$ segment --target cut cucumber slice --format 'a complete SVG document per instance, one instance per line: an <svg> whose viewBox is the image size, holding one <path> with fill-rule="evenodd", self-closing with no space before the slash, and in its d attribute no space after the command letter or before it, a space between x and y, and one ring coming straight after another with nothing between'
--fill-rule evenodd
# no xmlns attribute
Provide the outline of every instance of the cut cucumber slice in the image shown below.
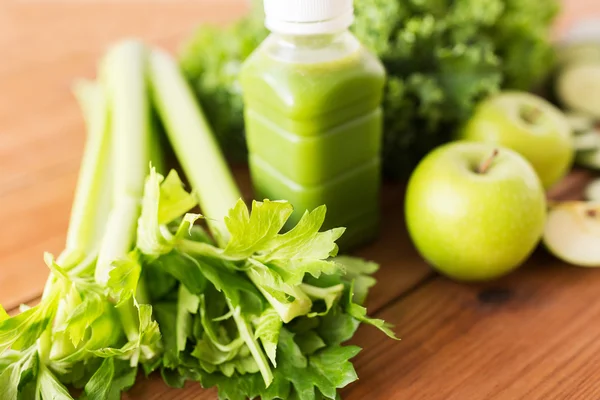
<svg viewBox="0 0 600 400"><path fill-rule="evenodd" d="M584 195L587 200L600 202L600 178L597 178L590 182L585 189Z"/></svg>
<svg viewBox="0 0 600 400"><path fill-rule="evenodd" d="M582 133L587 133L594 128L596 122L594 118L590 117L589 115L573 112L565 112L565 116L567 120L573 131L576 135Z"/></svg>
<svg viewBox="0 0 600 400"><path fill-rule="evenodd" d="M566 108L582 113L586 113L595 118L600 119L600 62L594 63L585 62L587 63L577 63L566 66L561 72L557 80L557 90L559 99Z"/></svg>
<svg viewBox="0 0 600 400"><path fill-rule="evenodd" d="M573 146L576 151L586 151L600 149L600 133L594 130L591 130L577 135L573 137Z"/></svg>
<svg viewBox="0 0 600 400"><path fill-rule="evenodd" d="M575 163L580 166L596 170L600 170L600 150L590 150L588 151L583 151L577 152L575 159Z"/></svg>

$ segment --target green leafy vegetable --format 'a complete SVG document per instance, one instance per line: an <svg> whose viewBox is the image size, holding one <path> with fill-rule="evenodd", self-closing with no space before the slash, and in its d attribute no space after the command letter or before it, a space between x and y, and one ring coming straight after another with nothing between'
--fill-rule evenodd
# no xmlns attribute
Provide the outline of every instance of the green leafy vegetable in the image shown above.
<svg viewBox="0 0 600 400"><path fill-rule="evenodd" d="M348 300L346 306L346 312L354 318L360 322L364 323L369 324L379 329L391 338L395 338L395 333L391 330L391 326L383 320L370 318L367 315L367 310L366 308L355 303L351 300L353 296L353 290L352 286L348 293Z"/></svg>
<svg viewBox="0 0 600 400"><path fill-rule="evenodd" d="M106 285L112 297L117 301L117 305L122 305L134 296L137 290L137 286L139 282L141 271L141 267L139 257L135 252L131 252L121 259L115 260L112 264L112 268L109 274L109 278Z"/></svg>
<svg viewBox="0 0 600 400"><path fill-rule="evenodd" d="M256 324L255 337L259 339L267 355L274 367L277 367L276 358L276 353L280 331L282 327L282 321L276 311L272 308L267 308L260 316Z"/></svg>
<svg viewBox="0 0 600 400"><path fill-rule="evenodd" d="M151 305L138 303L146 301L138 253L133 252L145 178L149 162L148 144L151 136L146 121L149 114L148 95L145 82L145 46L139 42L128 40L116 44L108 50L100 69L100 82L78 81L74 89L86 122L88 134L73 204L65 248L56 260L49 254L43 255L50 273L40 304L33 307L22 306L21 313L11 317L0 309L0 386L2 399L72 399L66 386L83 388L88 399L118 399L122 390L132 386L139 362L148 371L161 352L159 326L153 319Z"/></svg>
<svg viewBox="0 0 600 400"><path fill-rule="evenodd" d="M150 80L154 101L174 150L196 194L214 240L195 241L183 236L172 242L172 252L159 257L157 261L174 253L187 264L185 276L203 275L210 284L179 296L199 295L199 311L190 334L189 320L178 324L178 337L194 345L188 357L186 349L181 353L179 371L200 380L204 386L218 386L220 399L264 398L336 399L338 389L357 379L350 360L359 349L340 344L350 339L361 321L375 326L390 336L395 337L383 321L369 318L364 307L354 303L353 281L360 280L360 293L356 297L362 301L373 282L366 277L378 268L374 264L350 258L336 259L338 249L336 241L344 232L343 227L320 232L327 211L324 206L305 213L297 225L286 232L282 231L293 210L286 201L254 201L250 210L243 201L202 113L174 60L163 51L153 50L150 54ZM167 268L180 282L181 287L191 289L180 268ZM181 305L189 301L180 297ZM348 277L343 265L348 264ZM144 204L155 210L156 205Z"/></svg>
<svg viewBox="0 0 600 400"><path fill-rule="evenodd" d="M176 319L177 349L179 351L184 351L186 347L187 339L192 336L193 321L192 317L198 313L201 299L197 296L192 294L186 289L185 285L180 285L178 298Z"/></svg>
<svg viewBox="0 0 600 400"><path fill-rule="evenodd" d="M0 373L0 398L8 400L16 400L18 395L18 387L19 385L21 372L18 364L11 364Z"/></svg>
<svg viewBox="0 0 600 400"><path fill-rule="evenodd" d="M103 362L100 367L87 383L84 390L86 395L89 400L101 400L109 398L111 390L111 384L113 380L115 372L114 363L114 358L106 358Z"/></svg>
<svg viewBox="0 0 600 400"><path fill-rule="evenodd" d="M154 358L159 350L157 346L161 339L158 323L152 319L152 307L148 305L135 303L138 312L137 315L139 322L138 333L136 337L128 342L120 348L113 348L111 347L98 349L93 351L94 355L104 358L115 357L129 359L132 367L136 366L141 358L149 360Z"/></svg>
<svg viewBox="0 0 600 400"><path fill-rule="evenodd" d="M374 281L370 276L378 267L373 263L337 255L342 228L321 231L326 211L324 206L306 213L294 228L283 230L293 209L288 202L267 200L246 205L200 109L174 59L162 51L129 39L110 48L100 68L100 83L80 81L77 92L89 131L66 247L56 260L49 252L43 258L51 272L40 303L11 317L0 306L0 399L72 400L69 388L83 389L83 400L116 400L133 385L140 367L146 375L158 370L168 386L182 387L186 380L195 380L206 386L218 386L220 398L243 399L249 398L338 399L337 390L358 378L350 361L359 348L342 344L353 336L360 322L372 325L394 338L389 326L380 320L369 318L362 303ZM189 193L175 170L163 176L158 170L164 168L156 128L163 125L194 191ZM199 204L204 215L189 212ZM206 222L208 232L196 222ZM149 115L155 107L158 116Z"/></svg>
<svg viewBox="0 0 600 400"><path fill-rule="evenodd" d="M46 329L52 320L59 300L59 292L57 290L43 302L11 318L6 319L0 322L0 354L10 348L14 350L23 350L34 344L35 342Z"/></svg>
<svg viewBox="0 0 600 400"><path fill-rule="evenodd" d="M8 314L0 304L0 322L1 322L9 318L9 316Z"/></svg>
<svg viewBox="0 0 600 400"><path fill-rule="evenodd" d="M54 374L43 364L40 364L40 369L38 374L36 393L36 399L65 400L73 400L65 386L61 384Z"/></svg>

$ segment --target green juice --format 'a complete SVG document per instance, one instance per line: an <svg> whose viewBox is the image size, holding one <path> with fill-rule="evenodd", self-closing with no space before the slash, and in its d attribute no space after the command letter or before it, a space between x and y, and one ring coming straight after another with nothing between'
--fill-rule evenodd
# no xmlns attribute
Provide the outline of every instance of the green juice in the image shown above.
<svg viewBox="0 0 600 400"><path fill-rule="evenodd" d="M366 242L376 236L379 221L380 159L382 128L382 112L380 107L385 79L385 72L379 60L373 56L347 31L340 34L300 37L271 35L244 64L241 75L241 83L244 96L246 129L249 151L249 163L255 194L258 199L285 199L291 202L295 210L289 224L295 224L306 210L325 204L328 210L324 229L340 226L348 228L341 243L347 247Z"/></svg>

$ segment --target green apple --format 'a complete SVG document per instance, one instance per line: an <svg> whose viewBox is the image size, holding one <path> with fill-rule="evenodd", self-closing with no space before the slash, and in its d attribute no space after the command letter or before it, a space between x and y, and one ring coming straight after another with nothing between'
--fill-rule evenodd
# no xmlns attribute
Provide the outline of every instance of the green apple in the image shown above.
<svg viewBox="0 0 600 400"><path fill-rule="evenodd" d="M560 204L552 208L549 213L544 235L544 244L554 255L562 260L575 265L587 267L600 267L600 230L600 204L596 202L573 201Z"/></svg>
<svg viewBox="0 0 600 400"><path fill-rule="evenodd" d="M532 164L546 189L550 188L566 175L572 165L574 157L572 130L567 119L560 110L545 100L535 95L527 93L507 91L490 97L480 103L467 123L458 133L457 139L477 141L508 147L520 153Z"/></svg>
<svg viewBox="0 0 600 400"><path fill-rule="evenodd" d="M456 141L437 148L427 155L415 169L408 182L405 205L406 222L409 234L418 251L425 260L440 272L449 277L464 281L489 280L505 274L521 265L532 252L540 240L543 233L546 216L546 200L543 187L532 166L521 155L510 149L477 142Z"/></svg>

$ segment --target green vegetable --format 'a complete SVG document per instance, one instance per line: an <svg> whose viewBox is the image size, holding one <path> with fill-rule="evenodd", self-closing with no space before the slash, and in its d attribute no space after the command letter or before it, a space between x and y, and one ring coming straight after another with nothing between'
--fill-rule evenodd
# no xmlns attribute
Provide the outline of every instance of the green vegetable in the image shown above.
<svg viewBox="0 0 600 400"><path fill-rule="evenodd" d="M198 314L190 335L189 322L179 323L178 337L194 343L192 353L180 353L179 373L192 375L206 386L218 386L221 398L241 399L249 397L310 399L319 396L335 400L338 389L357 379L354 369L349 361L358 351L352 347L339 347L341 341L323 346L325 342L315 330L302 332L302 344L310 353L304 354L288 329L299 320L312 319L318 326L336 312L357 323L347 325L344 340L349 339L360 322L376 326L391 337L395 336L383 321L367 318L365 308L353 301L353 281L344 280L343 267L335 258L338 249L335 242L343 233L343 227L321 232L326 210L323 206L305 214L296 226L285 233L280 233L293 210L290 204L284 201L253 201L251 211L245 204L200 108L173 58L159 50L152 50L149 71L154 102L165 126L166 132L204 212L215 243L204 241L198 242L182 237L176 242L163 237L172 247L145 249L148 255L176 253L183 254L209 282L200 297ZM374 265L353 260L348 265L353 272L348 276L359 279L362 297L371 283L365 278L360 279L363 272L374 272ZM190 314L188 303L194 303L186 300L178 303L178 314ZM147 216L156 220L156 207L145 201L143 207L152 207L153 212ZM160 209L162 198L153 197ZM158 233L169 231L163 227L154 230ZM188 280L180 280L183 286ZM151 176L150 180L161 181Z"/></svg>
<svg viewBox="0 0 600 400"><path fill-rule="evenodd" d="M0 312L0 367L2 399L32 398L41 399L71 399L67 386L83 388L89 399L120 399L120 392L131 385L139 364L146 368L155 361L160 350L160 335L157 324L152 318L152 306L136 302L143 281L139 279L139 266L132 252L145 175L150 161L148 148L150 133L146 120L149 106L145 82L145 47L137 41L124 41L110 48L103 60L101 71L101 83L78 81L74 90L85 118L88 134L72 210L65 249L56 260L49 253L43 258L51 272L40 303L11 318Z"/></svg>
<svg viewBox="0 0 600 400"><path fill-rule="evenodd" d="M501 88L525 90L534 88L542 83L552 64L552 50L549 40L549 28L558 10L558 1L516 0L460 0L452 2L405 0L355 0L355 22L351 29L364 44L382 59L389 76L383 105L385 113L384 170L387 176L406 177L422 156L434 147L449 139L451 133L467 119L478 101ZM204 109L224 151L238 161L243 150L243 104L237 76L241 63L268 34L262 23L261 2L256 1L252 15L223 30L205 25L199 27L183 46L179 58L182 67Z"/></svg>
<svg viewBox="0 0 600 400"><path fill-rule="evenodd" d="M280 234L293 209L286 201L254 202L250 211L244 202L202 112L174 59L159 49L149 49L140 41L129 40L113 45L101 62L99 83L81 81L75 90L88 126L88 136L65 249L56 260L50 253L43 257L51 273L40 303L11 318L0 306L0 398L8 400L29 399L72 399L69 388L81 389L86 400L115 400L134 384L140 365L146 375L158 369L167 384L181 388L186 380L197 380L205 386L218 386L220 398L338 398L337 390L358 379L350 360L360 349L341 344L351 338L361 322L368 324L395 338L386 322L368 317L362 303L374 281L370 276L377 268L375 264L348 257L337 257L337 240L345 230L341 228L320 232L326 211L324 206L306 213L296 227ZM154 166L165 169L157 128L163 126L194 191L189 193L175 170L164 176ZM190 213L199 204L206 215ZM207 222L209 233L196 221ZM150 112L156 108L160 121Z"/></svg>

